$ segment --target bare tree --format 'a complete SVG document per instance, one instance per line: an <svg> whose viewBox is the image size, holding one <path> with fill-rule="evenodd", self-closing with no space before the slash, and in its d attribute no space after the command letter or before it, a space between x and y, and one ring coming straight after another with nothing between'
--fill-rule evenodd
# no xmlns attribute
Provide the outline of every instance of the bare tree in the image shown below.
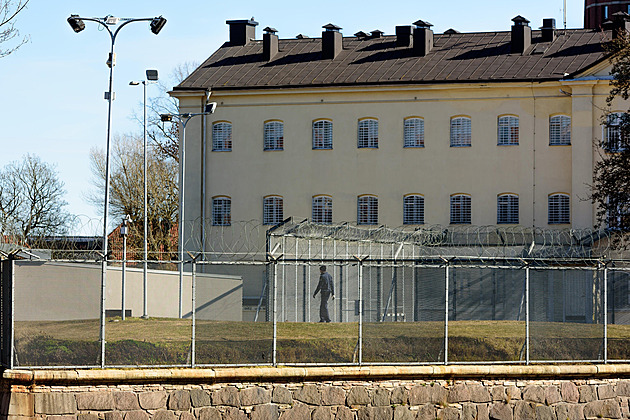
<svg viewBox="0 0 630 420"><path fill-rule="evenodd" d="M30 0L20 0L16 1L12 0L0 0L0 58L5 57L12 53L29 41L29 36L21 37L19 31L15 26L15 21L18 14L25 9L29 1ZM2 47L5 45L11 41L16 42L11 46Z"/></svg>
<svg viewBox="0 0 630 420"><path fill-rule="evenodd" d="M20 236L26 240L35 236L58 235L67 233L70 226L71 216L65 209L67 202L62 199L65 193L63 182L58 179L58 174L53 166L44 162L38 157L34 155L27 155L20 161L12 162L4 167L0 172L0 232Z"/></svg>
<svg viewBox="0 0 630 420"><path fill-rule="evenodd" d="M176 66L169 76L166 82L161 80L157 84L160 91L159 95L148 99L147 108L148 108L147 135L157 152L164 158L171 158L178 162L179 156L179 147L178 124L163 124L160 120L160 114L170 113L175 114L179 112L177 100L166 93L170 90L170 84L178 84L184 80L199 64L195 62L185 62ZM134 118L142 125L142 113L134 112Z"/></svg>
<svg viewBox="0 0 630 420"><path fill-rule="evenodd" d="M149 259L169 260L177 250L177 222L178 206L177 163L172 159L165 159L155 148L150 148L147 153L148 223L148 231ZM128 214L132 220L128 242L130 248L142 249L143 230L143 198L144 194L143 175L143 145L142 138L134 135L115 136L112 144L110 178L110 215L116 220L121 220ZM90 165L94 177L93 182L96 188L92 195L88 196L88 200L102 209L103 204L105 177L105 155L101 149L92 149L90 156Z"/></svg>

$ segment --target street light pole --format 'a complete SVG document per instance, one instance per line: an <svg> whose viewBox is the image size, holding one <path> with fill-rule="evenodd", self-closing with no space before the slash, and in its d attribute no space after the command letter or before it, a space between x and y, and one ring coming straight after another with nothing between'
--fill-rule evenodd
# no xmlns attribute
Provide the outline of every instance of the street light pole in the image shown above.
<svg viewBox="0 0 630 420"><path fill-rule="evenodd" d="M183 282L184 248L184 219L185 213L184 209L185 187L184 169L185 165L185 141L186 127L188 123L193 117L212 114L215 110L217 105L215 101L205 106L204 112L200 113L166 114L161 114L161 122L171 122L173 118L177 118L182 126L182 140L180 146L181 153L180 158L180 181L179 214L179 226L178 230L179 242L179 306L178 315L181 319L183 315Z"/></svg>
<svg viewBox="0 0 630 420"><path fill-rule="evenodd" d="M143 242L143 312L142 319L148 319L148 286L147 271L148 249L147 243L148 233L148 215L147 168L147 84L152 83L156 83L158 79L158 70L146 70L146 79L139 82L131 81L129 84L133 86L142 83L143 87L143 188L143 217L144 221Z"/></svg>
<svg viewBox="0 0 630 420"><path fill-rule="evenodd" d="M111 16L107 16L104 18L85 18L78 15L71 15L67 20L72 29L77 33L85 29L85 25L84 21L91 21L97 23L106 29L110 36L111 46L109 57L107 63L109 67L109 81L108 90L105 94L105 98L108 102L107 132L106 149L105 188L103 223L103 256L101 270L101 312L100 321L101 367L105 367L105 309L106 287L107 264L108 254L108 237L107 233L108 227L109 195L110 172L111 133L112 101L114 100L113 83L113 69L115 65L115 56L114 49L116 38L121 29L132 22L146 21L150 21L150 28L153 33L157 35L166 23L166 19L161 16L152 18L118 18ZM121 21L123 22L113 33L109 26L117 25Z"/></svg>

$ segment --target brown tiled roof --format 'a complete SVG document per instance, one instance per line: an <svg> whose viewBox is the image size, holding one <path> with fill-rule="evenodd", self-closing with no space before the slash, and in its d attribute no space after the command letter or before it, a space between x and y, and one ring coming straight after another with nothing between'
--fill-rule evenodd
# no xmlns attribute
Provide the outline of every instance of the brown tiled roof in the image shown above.
<svg viewBox="0 0 630 420"><path fill-rule="evenodd" d="M215 90L226 89L327 86L370 84L469 82L492 82L514 80L542 81L562 79L567 72L571 76L581 72L606 58L601 42L605 36L600 32L588 29L557 31L558 37L552 42L543 42L540 31L532 31L532 46L523 55L510 53L511 32L501 32L435 34L433 50L425 57L415 56L410 47L396 47L396 36L388 36L363 40L352 37L343 38L343 50L334 60L322 58L320 38L279 39L279 52L270 63L263 60L263 41L256 41L244 46L233 46L227 43L220 48L174 90L207 89Z"/></svg>

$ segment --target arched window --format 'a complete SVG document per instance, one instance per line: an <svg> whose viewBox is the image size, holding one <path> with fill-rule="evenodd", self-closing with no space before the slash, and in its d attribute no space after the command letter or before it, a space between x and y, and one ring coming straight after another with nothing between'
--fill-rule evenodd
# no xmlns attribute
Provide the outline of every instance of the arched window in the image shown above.
<svg viewBox="0 0 630 420"><path fill-rule="evenodd" d="M404 147L424 147L424 119L417 117L411 117L404 119Z"/></svg>
<svg viewBox="0 0 630 420"><path fill-rule="evenodd" d="M471 224L471 196L466 194L455 194L450 197L450 224Z"/></svg>
<svg viewBox="0 0 630 420"><path fill-rule="evenodd" d="M357 206L357 224L362 225L373 225L378 223L378 197L371 195L364 195L358 197Z"/></svg>
<svg viewBox="0 0 630 420"><path fill-rule="evenodd" d="M280 196L268 196L263 198L263 224L268 225L275 225L279 223L284 219L283 212L283 198Z"/></svg>
<svg viewBox="0 0 630 420"><path fill-rule="evenodd" d="M467 147L471 146L471 119L468 117L452 117L450 124L450 147Z"/></svg>
<svg viewBox="0 0 630 420"><path fill-rule="evenodd" d="M403 197L403 224L424 224L424 198L422 195L414 194L410 194Z"/></svg>
<svg viewBox="0 0 630 420"><path fill-rule="evenodd" d="M329 120L318 120L313 122L312 129L312 149L332 149L333 141L333 123Z"/></svg>
<svg viewBox="0 0 630 420"><path fill-rule="evenodd" d="M550 117L549 124L549 145L571 145L571 117L564 115L556 115Z"/></svg>
<svg viewBox="0 0 630 420"><path fill-rule="evenodd" d="M519 117L511 115L507 115L505 116L500 116L498 119L498 145L519 145Z"/></svg>
<svg viewBox="0 0 630 420"><path fill-rule="evenodd" d="M497 224L519 224L519 199L518 195L506 193L498 195L497 200Z"/></svg>
<svg viewBox="0 0 630 420"><path fill-rule="evenodd" d="M283 150L284 143L284 139L283 128L284 126L282 121L269 121L264 124L264 150L267 151L279 150Z"/></svg>
<svg viewBox="0 0 630 420"><path fill-rule="evenodd" d="M556 193L548 196L548 224L570 224L570 200L569 195L561 193Z"/></svg>
<svg viewBox="0 0 630 420"><path fill-rule="evenodd" d="M378 120L369 118L359 120L358 127L358 148L378 148Z"/></svg>
<svg viewBox="0 0 630 420"><path fill-rule="evenodd" d="M604 140L603 148L610 152L618 152L623 150L627 147L628 141L628 131L623 129L626 125L628 121L628 115L622 112L614 112L607 115L607 119L604 128Z"/></svg>
<svg viewBox="0 0 630 420"><path fill-rule="evenodd" d="M217 226L227 226L231 225L231 201L230 197L224 196L218 196L212 198L212 225Z"/></svg>
<svg viewBox="0 0 630 420"><path fill-rule="evenodd" d="M313 196L312 203L312 222L319 223L328 224L332 223L332 216L333 202L330 196L323 195Z"/></svg>
<svg viewBox="0 0 630 420"><path fill-rule="evenodd" d="M232 151L232 124L228 122L215 122L212 127L212 151Z"/></svg>

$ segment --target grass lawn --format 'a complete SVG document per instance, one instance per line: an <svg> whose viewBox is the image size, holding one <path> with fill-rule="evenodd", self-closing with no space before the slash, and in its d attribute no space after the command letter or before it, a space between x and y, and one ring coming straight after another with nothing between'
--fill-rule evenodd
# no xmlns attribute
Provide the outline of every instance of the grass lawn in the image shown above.
<svg viewBox="0 0 630 420"><path fill-rule="evenodd" d="M150 365L190 363L192 321L188 319L138 318L108 318L106 324L106 361L108 365ZM16 355L20 366L70 365L99 365L100 348L99 339L99 320L74 321L15 322ZM444 325L440 322L363 323L363 362L440 362L444 360ZM358 323L278 323L277 335L278 345L277 359L279 363L350 363L357 360ZM197 364L248 363L270 363L273 331L271 323L212 321L197 320L196 333L196 360ZM516 361L524 359L525 323L521 321L450 321L449 326L449 361ZM530 356L532 360L592 360L602 358L603 326L594 324L531 322L530 327ZM608 330L608 359L630 359L630 325L609 325Z"/></svg>

